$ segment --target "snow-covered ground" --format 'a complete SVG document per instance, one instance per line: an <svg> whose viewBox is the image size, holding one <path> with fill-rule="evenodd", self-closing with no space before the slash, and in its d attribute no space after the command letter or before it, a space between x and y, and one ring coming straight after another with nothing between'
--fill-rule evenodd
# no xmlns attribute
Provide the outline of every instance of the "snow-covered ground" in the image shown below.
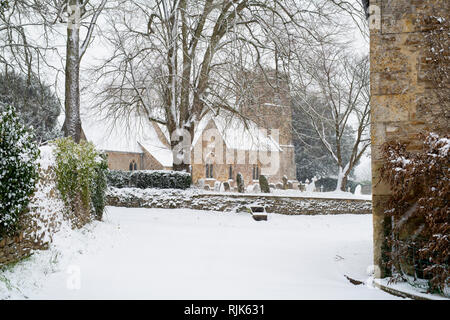
<svg viewBox="0 0 450 320"><path fill-rule="evenodd" d="M247 214L200 211L184 209L156 209L107 207L105 222L95 222L80 230L75 231L63 230L55 238L50 250L35 253L32 257L0 273L0 298L63 299L310 299L399 299L371 286L367 271L372 259L372 215L360 215L289 216L270 214L267 222L256 222ZM359 280L366 281L365 285L354 286L343 275Z"/></svg>

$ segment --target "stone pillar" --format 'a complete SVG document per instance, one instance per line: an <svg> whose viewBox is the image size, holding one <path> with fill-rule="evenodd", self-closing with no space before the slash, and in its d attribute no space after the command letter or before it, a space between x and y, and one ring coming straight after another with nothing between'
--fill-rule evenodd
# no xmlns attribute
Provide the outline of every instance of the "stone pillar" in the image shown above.
<svg viewBox="0 0 450 320"><path fill-rule="evenodd" d="M388 185L380 181L378 170L382 164L380 146L386 141L395 140L406 144L409 151L421 150L422 142L417 138L420 131L448 131L449 105L437 98L446 89L437 86L429 76L431 66L429 62L430 46L428 41L431 33L435 31L442 32L449 32L448 25L450 6L450 0L370 0L369 14L370 36L371 96L372 181L374 244L374 265L380 267L379 277L389 276L389 270L382 266L386 259L385 254L389 249L385 240L391 229L391 221L385 214L385 204L391 192ZM444 53L448 56L448 44Z"/></svg>

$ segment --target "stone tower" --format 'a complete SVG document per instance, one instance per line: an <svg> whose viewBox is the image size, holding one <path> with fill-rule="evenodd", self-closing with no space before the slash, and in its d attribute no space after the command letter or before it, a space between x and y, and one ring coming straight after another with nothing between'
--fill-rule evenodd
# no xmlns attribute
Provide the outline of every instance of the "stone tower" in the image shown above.
<svg viewBox="0 0 450 320"><path fill-rule="evenodd" d="M406 144L408 151L420 151L422 141L418 140L418 133L423 130L445 133L449 131L450 99L448 78L440 83L436 67L442 67L449 73L449 24L450 0L370 0L368 11L370 26L370 54L371 76L371 102L372 178L374 245L374 265L380 267L379 277L384 277L389 271L383 267L388 249L385 238L391 231L391 219L385 215L385 204L391 193L389 186L380 181L379 169L383 163L379 147L386 141L395 140ZM446 60L436 63L436 58Z"/></svg>
<svg viewBox="0 0 450 320"><path fill-rule="evenodd" d="M245 83L244 91L246 92L243 99L241 112L242 110L243 115L254 121L259 126L268 130L268 133L273 133L273 129L277 129L279 133L279 144L283 151L280 160L280 168L281 176L285 175L291 180L296 180L295 156L292 138L292 108L288 80L286 76L273 70L267 70L264 72L248 72L244 73Z"/></svg>

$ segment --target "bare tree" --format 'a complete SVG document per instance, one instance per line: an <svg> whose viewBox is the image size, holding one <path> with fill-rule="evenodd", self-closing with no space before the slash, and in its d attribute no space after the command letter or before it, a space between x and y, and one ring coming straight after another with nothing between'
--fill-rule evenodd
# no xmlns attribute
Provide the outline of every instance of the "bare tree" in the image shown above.
<svg viewBox="0 0 450 320"><path fill-rule="evenodd" d="M62 22L66 21L67 27L65 73L65 121L63 127L64 135L72 137L74 141L79 142L81 138L80 96L80 66L81 60L87 49L90 43L98 17L106 5L106 0L97 1L87 0L65 0L59 2L56 6L57 14L56 21ZM84 40L80 41L81 28L85 28Z"/></svg>
<svg viewBox="0 0 450 320"><path fill-rule="evenodd" d="M15 1L2 1L0 8L0 63L5 74L10 72L24 74L28 79L29 84L32 77L39 77L44 67L55 68L48 60L48 54L57 50L55 44L50 42L49 31L50 25L46 22L47 9L45 3L35 0L17 0Z"/></svg>
<svg viewBox="0 0 450 320"><path fill-rule="evenodd" d="M289 33L291 25L302 31L296 35L313 37L314 33L307 24L317 18L324 22L333 11L327 1L263 0L235 0L231 1L215 0L196 1L192 0L153 0L149 1L139 0L127 1L117 0L121 11L107 16L110 23L108 30L103 30L103 35L112 48L112 53L101 66L94 70L94 82L104 84L96 96L101 98L95 103L107 111L107 115L114 118L123 118L135 113L166 126L170 135L170 143L173 150L179 145L181 132L188 131L192 140L196 125L208 111L216 113L224 109L241 117L238 104L243 102L244 87L238 86L243 70L251 70L256 66L262 70L271 69L274 55L283 45L277 39L282 33ZM186 169L190 159L189 154L181 149L179 153L174 152L174 168L178 170ZM184 141L184 146L189 146L192 141Z"/></svg>
<svg viewBox="0 0 450 320"><path fill-rule="evenodd" d="M301 68L301 76L295 80L296 97L298 100L295 104L308 118L316 137L331 156L338 170L337 190L345 191L348 177L352 170L370 145L369 129L370 119L369 63L367 57L362 58L353 56L342 50L338 50L322 45L320 49L312 51L309 56L304 56L305 68ZM349 135L353 135L354 139L346 158L345 153L346 143ZM311 96L322 103L321 109L311 102Z"/></svg>
<svg viewBox="0 0 450 320"><path fill-rule="evenodd" d="M11 69L27 74L30 80L33 74L39 76L42 72L40 67L42 63L58 72L62 71L48 61L47 50L57 51L58 41L64 38L66 45L65 65L64 69L65 77L65 113L66 117L63 128L64 134L73 138L76 142L80 142L81 134L80 105L80 66L81 60L91 41L98 17L105 7L107 0L19 0L15 1L7 1L0 12L0 35L3 39L3 45L0 45L0 63L4 64L6 69ZM59 28L62 24L67 24L67 32L65 37L61 36ZM84 40L79 40L82 35Z"/></svg>

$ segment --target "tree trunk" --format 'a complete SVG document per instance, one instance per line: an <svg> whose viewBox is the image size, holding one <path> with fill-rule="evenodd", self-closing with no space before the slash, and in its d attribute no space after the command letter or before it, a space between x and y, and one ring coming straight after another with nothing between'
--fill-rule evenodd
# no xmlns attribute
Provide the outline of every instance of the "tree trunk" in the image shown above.
<svg viewBox="0 0 450 320"><path fill-rule="evenodd" d="M341 168L343 167L339 167L339 173L337 179L337 186L335 191L344 191L345 193L347 187L348 177L353 167L353 165L351 165L350 163L346 165L344 169Z"/></svg>
<svg viewBox="0 0 450 320"><path fill-rule="evenodd" d="M347 187L348 176L346 175L345 175L342 177L341 188L340 190L345 192Z"/></svg>
<svg viewBox="0 0 450 320"><path fill-rule="evenodd" d="M81 137L80 99L79 78L80 65L79 48L79 27L77 19L79 19L76 14L73 13L69 15L69 20L67 30L66 57L65 78L65 120L63 128L64 136L70 137L79 144ZM73 8L77 6L77 0L70 0L69 4Z"/></svg>
<svg viewBox="0 0 450 320"><path fill-rule="evenodd" d="M346 188L348 179L348 175L350 171L351 170L343 169L341 168L343 167L339 167L339 173L337 179L337 184L335 192L336 191L346 191Z"/></svg>

